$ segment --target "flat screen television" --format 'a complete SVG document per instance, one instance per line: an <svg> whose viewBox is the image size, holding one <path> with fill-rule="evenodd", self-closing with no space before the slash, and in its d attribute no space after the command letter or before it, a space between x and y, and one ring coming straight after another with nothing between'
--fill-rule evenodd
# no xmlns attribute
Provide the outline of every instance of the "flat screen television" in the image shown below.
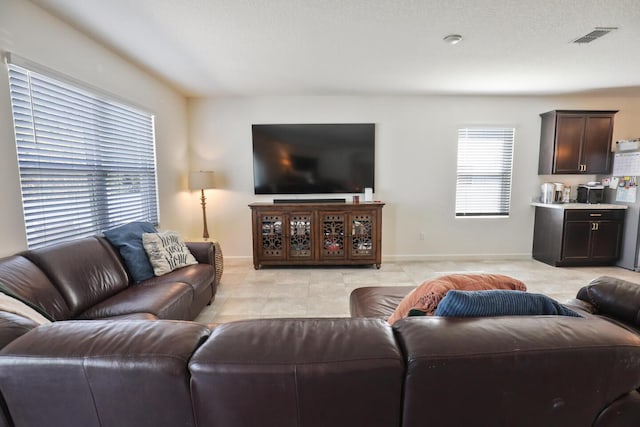
<svg viewBox="0 0 640 427"><path fill-rule="evenodd" d="M335 193L362 193L366 187L374 189L375 127L373 123L347 124L252 124L254 186L256 194L312 194Z"/></svg>

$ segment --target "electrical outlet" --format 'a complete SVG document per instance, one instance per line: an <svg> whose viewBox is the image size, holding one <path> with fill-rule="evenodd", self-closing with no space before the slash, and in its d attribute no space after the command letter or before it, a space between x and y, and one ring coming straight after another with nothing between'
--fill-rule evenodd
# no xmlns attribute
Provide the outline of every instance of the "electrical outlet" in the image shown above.
<svg viewBox="0 0 640 427"><path fill-rule="evenodd" d="M420 232L419 235L419 240L424 241L425 239L425 234L424 232Z"/></svg>

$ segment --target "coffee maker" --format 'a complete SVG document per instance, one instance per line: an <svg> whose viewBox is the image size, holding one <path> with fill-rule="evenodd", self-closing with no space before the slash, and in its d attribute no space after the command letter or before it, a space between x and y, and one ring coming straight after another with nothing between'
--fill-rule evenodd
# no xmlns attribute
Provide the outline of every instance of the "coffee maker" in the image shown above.
<svg viewBox="0 0 640 427"><path fill-rule="evenodd" d="M562 183L556 183L558 182L554 183L554 203L561 203L563 202L564 190L564 184Z"/></svg>

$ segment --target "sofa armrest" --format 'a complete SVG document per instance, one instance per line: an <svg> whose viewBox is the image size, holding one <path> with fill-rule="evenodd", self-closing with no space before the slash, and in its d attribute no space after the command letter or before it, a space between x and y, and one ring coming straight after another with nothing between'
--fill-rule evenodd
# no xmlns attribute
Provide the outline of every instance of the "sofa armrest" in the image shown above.
<svg viewBox="0 0 640 427"><path fill-rule="evenodd" d="M596 313L611 317L636 327L640 326L640 284L630 282L625 280L607 276L602 276L592 280L587 286L579 290L576 298L590 304L594 307Z"/></svg>
<svg viewBox="0 0 640 427"><path fill-rule="evenodd" d="M582 318L559 316L519 316L472 318L414 317L401 320L393 327L406 359L406 376L404 392L403 427L423 426L425 401L438 410L429 411L429 422L434 425L450 425L453 419L457 425L476 425L478 420L500 420L501 425L522 425L526 413L526 425L591 425L600 413L619 397L640 387L640 336L596 316L586 315Z"/></svg>
<svg viewBox="0 0 640 427"><path fill-rule="evenodd" d="M167 426L195 426L189 389L188 361L195 350L211 332L204 325L188 322L166 321L96 321L63 321L40 326L10 343L0 353L0 387L13 425L37 426L104 425Z"/></svg>
<svg viewBox="0 0 640 427"><path fill-rule="evenodd" d="M600 414L597 420L593 425L595 427L614 427L637 426L640 419L640 394L638 391L634 391L621 397L615 401L604 411Z"/></svg>
<svg viewBox="0 0 640 427"><path fill-rule="evenodd" d="M212 265L215 270L215 287L219 285L223 271L223 258L220 246L218 242L185 242L188 248L199 263L204 263Z"/></svg>
<svg viewBox="0 0 640 427"><path fill-rule="evenodd" d="M23 335L38 326L38 324L32 320L26 318L10 312L0 311L0 349L1 349L17 338Z"/></svg>
<svg viewBox="0 0 640 427"><path fill-rule="evenodd" d="M584 313L597 314L597 308L591 304L585 301L575 298L564 302L563 304L567 307L581 314Z"/></svg>
<svg viewBox="0 0 640 427"><path fill-rule="evenodd" d="M206 264L215 265L215 245L211 242L186 242L187 247L197 261L202 264Z"/></svg>

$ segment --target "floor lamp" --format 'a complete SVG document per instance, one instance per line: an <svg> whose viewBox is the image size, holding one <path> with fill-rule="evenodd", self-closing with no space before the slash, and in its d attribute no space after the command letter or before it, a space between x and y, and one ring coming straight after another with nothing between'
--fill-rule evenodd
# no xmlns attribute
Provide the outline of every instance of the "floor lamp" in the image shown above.
<svg viewBox="0 0 640 427"><path fill-rule="evenodd" d="M209 239L209 235L207 226L206 209L206 200L204 190L215 188L214 181L214 173L211 171L199 171L195 172L190 172L189 177L189 188L192 190L201 190L201 201L203 220L203 238L205 241Z"/></svg>

